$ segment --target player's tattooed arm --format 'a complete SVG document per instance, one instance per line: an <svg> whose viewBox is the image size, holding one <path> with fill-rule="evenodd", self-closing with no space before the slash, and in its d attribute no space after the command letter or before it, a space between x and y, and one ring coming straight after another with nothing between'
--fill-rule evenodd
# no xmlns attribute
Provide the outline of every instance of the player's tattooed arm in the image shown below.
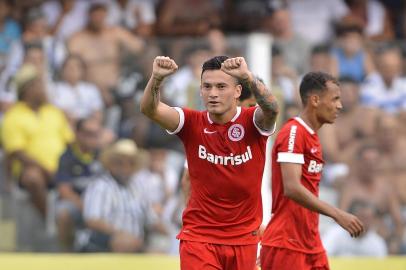
<svg viewBox="0 0 406 270"><path fill-rule="evenodd" d="M244 58L242 57L238 57L234 58L230 58L224 61L222 65L221 70L230 75L238 79L239 82L243 84L243 87L246 87L253 93L260 108L256 111L255 116L255 122L258 126L260 128L264 130L269 131L273 129L279 109L276 99L263 83L256 79L250 71Z"/></svg>
<svg viewBox="0 0 406 270"><path fill-rule="evenodd" d="M252 92L256 99L257 103L260 107L255 114L255 122L261 129L266 130L272 130L276 121L277 116L279 112L279 107L278 103L276 99L268 88L261 81L256 78L248 78L243 81L243 84Z"/></svg>
<svg viewBox="0 0 406 270"><path fill-rule="evenodd" d="M150 79L144 91L140 106L140 111L152 120L157 123L162 127L170 131L174 131L178 126L180 121L180 117L178 112L173 108L163 103L160 99L160 95L161 85L164 78L174 73L178 68L178 67L174 61L168 57L159 56L155 58L153 65L153 71Z"/></svg>

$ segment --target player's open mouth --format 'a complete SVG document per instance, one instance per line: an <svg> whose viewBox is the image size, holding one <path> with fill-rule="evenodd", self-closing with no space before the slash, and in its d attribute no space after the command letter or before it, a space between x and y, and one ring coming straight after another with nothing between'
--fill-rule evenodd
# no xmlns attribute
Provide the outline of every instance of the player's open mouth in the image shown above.
<svg viewBox="0 0 406 270"><path fill-rule="evenodd" d="M209 101L209 105L218 105L219 103L220 102L213 101Z"/></svg>

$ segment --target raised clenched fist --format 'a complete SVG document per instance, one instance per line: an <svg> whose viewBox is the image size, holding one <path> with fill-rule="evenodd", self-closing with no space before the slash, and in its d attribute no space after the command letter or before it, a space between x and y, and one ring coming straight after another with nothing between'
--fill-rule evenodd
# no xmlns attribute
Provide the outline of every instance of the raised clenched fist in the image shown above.
<svg viewBox="0 0 406 270"><path fill-rule="evenodd" d="M248 68L247 64L244 58L242 57L237 57L235 58L230 58L224 61L222 64L221 70L226 73L240 80L249 80L254 78Z"/></svg>
<svg viewBox="0 0 406 270"><path fill-rule="evenodd" d="M174 73L178 68L178 67L174 60L168 57L163 56L159 56L154 59L153 65L153 69L152 73L155 78L161 80L170 75Z"/></svg>

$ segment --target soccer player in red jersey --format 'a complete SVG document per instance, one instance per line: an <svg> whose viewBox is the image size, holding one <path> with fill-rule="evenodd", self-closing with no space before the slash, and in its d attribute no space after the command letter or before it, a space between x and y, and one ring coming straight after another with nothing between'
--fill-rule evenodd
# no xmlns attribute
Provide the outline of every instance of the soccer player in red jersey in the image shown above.
<svg viewBox="0 0 406 270"><path fill-rule="evenodd" d="M271 219L263 235L260 257L262 270L329 270L327 257L320 238L318 227L319 213L331 217L354 237L359 236L364 230L363 225L358 218L326 203L318 199L319 186L323 165L322 149L316 132L325 124L333 123L342 107L340 99L340 90L337 80L332 76L322 72L312 72L305 75L300 85L300 95L304 108L298 117L292 118L282 127L274 143L272 154L272 194L273 202Z"/></svg>
<svg viewBox="0 0 406 270"><path fill-rule="evenodd" d="M254 269L256 260L257 244L259 240L258 230L262 220L261 183L265 160L266 140L273 133L278 109L276 100L267 88L251 74L243 57L232 58L218 56L204 62L201 77L201 95L207 110L202 112L183 108L173 108L161 102L159 96L161 81L178 69L176 63L168 57L158 57L154 60L152 75L144 92L141 104L141 111L172 134L177 134L184 144L190 177L190 196L183 217L183 226L178 236L181 241L180 246L181 270L239 270ZM250 108L237 107L237 100L241 93L242 84L247 85L254 95L259 106Z"/></svg>

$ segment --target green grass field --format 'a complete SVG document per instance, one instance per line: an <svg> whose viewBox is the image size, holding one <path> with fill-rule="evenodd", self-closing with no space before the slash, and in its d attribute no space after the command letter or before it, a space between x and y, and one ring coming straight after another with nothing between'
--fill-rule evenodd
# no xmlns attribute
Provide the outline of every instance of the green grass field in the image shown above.
<svg viewBox="0 0 406 270"><path fill-rule="evenodd" d="M0 269L15 270L109 270L179 270L179 261L178 257L173 257L156 255L116 255L108 254L86 255L63 255L23 253L4 253L0 255ZM332 270L406 270L406 257L392 257L385 259L373 259L363 258L353 259L347 258L343 259L331 258L330 261Z"/></svg>

